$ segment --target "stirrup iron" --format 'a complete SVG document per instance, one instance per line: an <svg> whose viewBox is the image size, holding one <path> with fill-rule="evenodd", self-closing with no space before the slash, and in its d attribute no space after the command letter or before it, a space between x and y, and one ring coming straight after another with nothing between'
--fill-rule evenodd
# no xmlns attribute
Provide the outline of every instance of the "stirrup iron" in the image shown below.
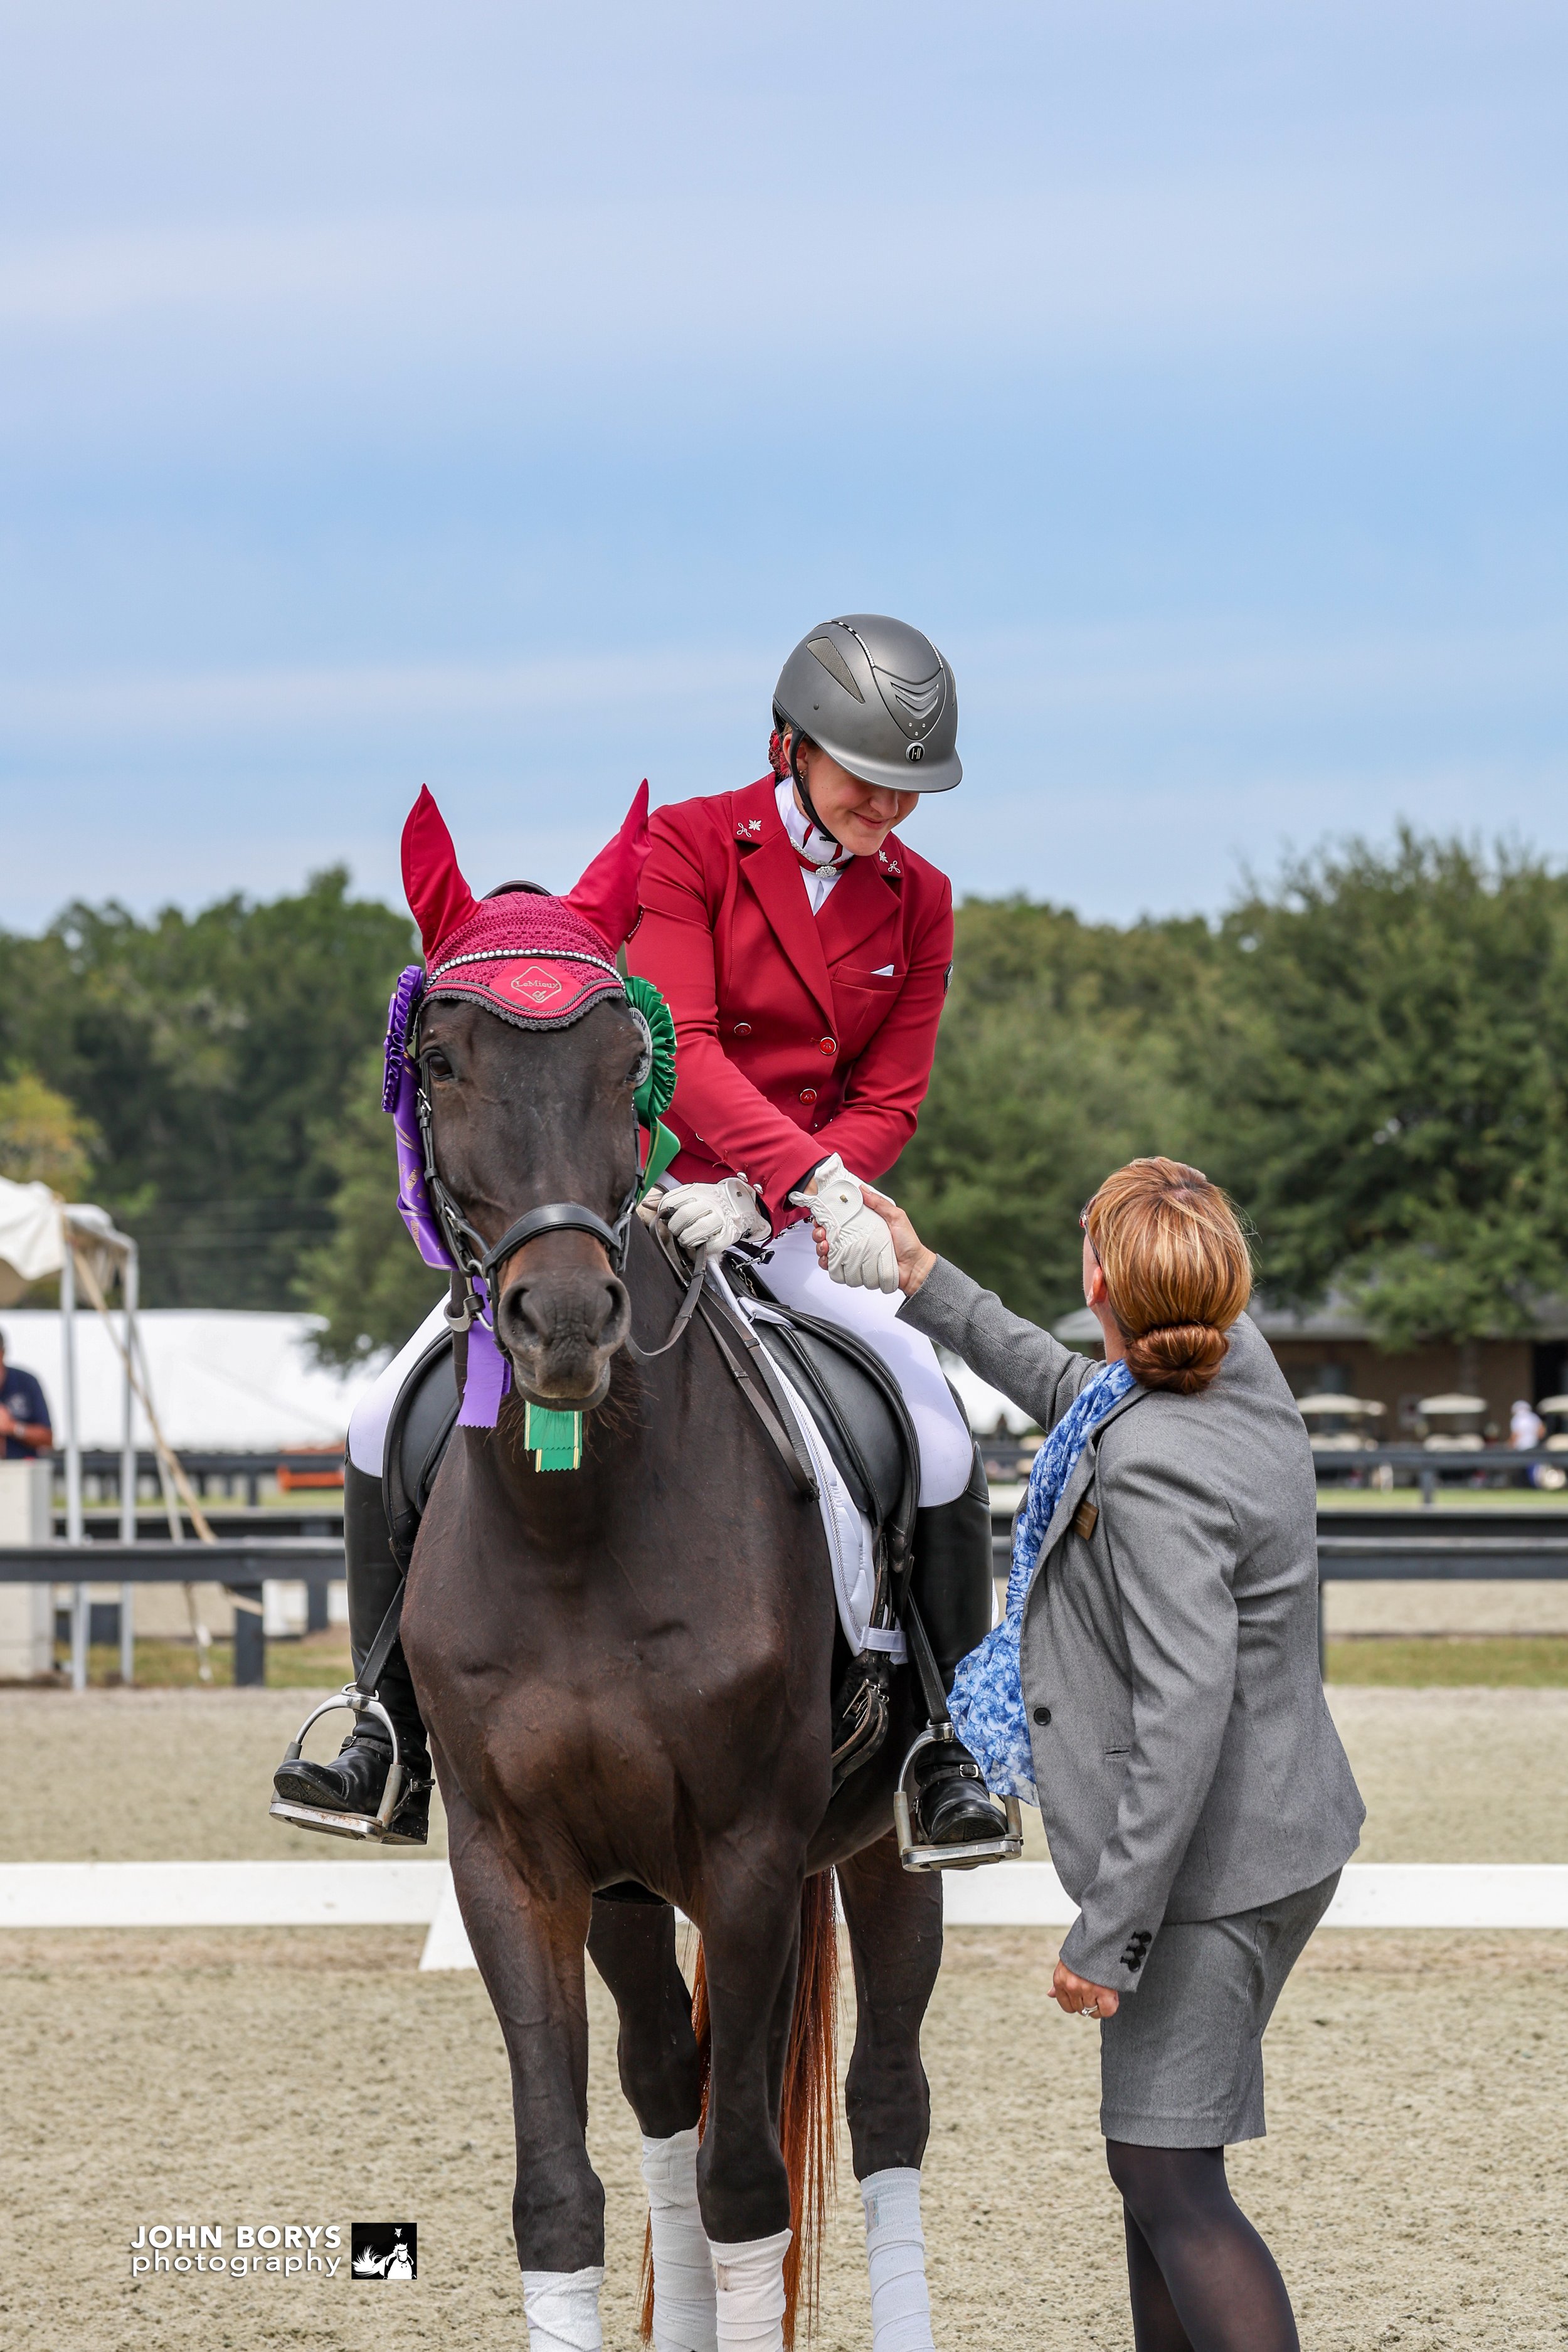
<svg viewBox="0 0 1568 2352"><path fill-rule="evenodd" d="M902 1868L911 1872L938 1871L952 1868L971 1869L987 1863L1020 1858L1023 1852L1023 1828L1019 1800L1013 1794L1001 1799L1006 1826L1003 1835L951 1845L916 1843L914 1834L914 1784L911 1775L916 1759L928 1748L957 1744L951 1720L930 1724L914 1741L901 1769L893 1800L894 1820Z"/></svg>
<svg viewBox="0 0 1568 2352"><path fill-rule="evenodd" d="M312 1710L286 1752L284 1765L300 1761L303 1740L317 1720L332 1711L346 1710L357 1717L373 1717L385 1727L392 1745L392 1758L381 1802L375 1813L354 1813L306 1805L274 1793L268 1814L299 1826L338 1836L379 1842L387 1835L404 1792L405 1773L396 1730L389 1714L376 1696L353 1683Z"/></svg>

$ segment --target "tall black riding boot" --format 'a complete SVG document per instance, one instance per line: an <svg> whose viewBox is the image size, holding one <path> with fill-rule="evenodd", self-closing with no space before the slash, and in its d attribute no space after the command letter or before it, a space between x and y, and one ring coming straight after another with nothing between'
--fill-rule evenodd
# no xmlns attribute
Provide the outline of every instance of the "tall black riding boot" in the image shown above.
<svg viewBox="0 0 1568 2352"><path fill-rule="evenodd" d="M381 1482L350 1463L344 1465L344 1535L351 1644L356 1677L361 1672L401 1580L390 1544ZM322 1765L301 1759L280 1765L273 1780L278 1796L289 1803L363 1822L374 1817L384 1791L393 1752L383 1726L374 1717L360 1717L336 1759ZM376 1695L396 1727L405 1789L383 1841L389 1843L424 1844L427 1841L431 1770L425 1731L402 1647L395 1643L378 1680ZM328 1830L336 1826L324 1818L319 1826Z"/></svg>
<svg viewBox="0 0 1568 2352"><path fill-rule="evenodd" d="M957 1665L990 1632L994 1614L993 1551L989 1495L983 1461L976 1445L971 1479L964 1493L947 1504L922 1509L916 1514L910 1589L941 1673L944 1690L951 1691ZM994 1839L1005 1832L1005 1817L986 1790L980 1767L957 1738L924 1750L915 1767L920 1822L928 1843L937 1845L962 1844Z"/></svg>

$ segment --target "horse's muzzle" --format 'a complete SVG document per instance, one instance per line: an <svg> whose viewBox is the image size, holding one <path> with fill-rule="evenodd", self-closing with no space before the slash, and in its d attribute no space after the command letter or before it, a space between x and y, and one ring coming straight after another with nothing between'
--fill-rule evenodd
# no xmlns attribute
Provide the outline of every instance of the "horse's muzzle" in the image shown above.
<svg viewBox="0 0 1568 2352"><path fill-rule="evenodd" d="M623 1344L631 1326L627 1290L595 1244L590 1247L599 1265L529 1265L526 1247L512 1263L518 1270L499 1298L495 1318L497 1335L510 1358L521 1388L536 1402L561 1409L588 1410L601 1402L607 1388L612 1357Z"/></svg>

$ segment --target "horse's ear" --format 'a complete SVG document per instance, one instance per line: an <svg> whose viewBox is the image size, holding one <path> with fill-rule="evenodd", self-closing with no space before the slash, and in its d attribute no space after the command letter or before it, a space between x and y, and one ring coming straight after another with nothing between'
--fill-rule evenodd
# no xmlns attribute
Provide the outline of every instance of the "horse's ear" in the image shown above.
<svg viewBox="0 0 1568 2352"><path fill-rule="evenodd" d="M597 930L613 954L624 944L636 925L640 876L651 845L647 823L648 784L645 777L617 835L595 857L565 898L565 903Z"/></svg>
<svg viewBox="0 0 1568 2352"><path fill-rule="evenodd" d="M402 835L402 871L407 902L418 924L427 962L432 961L440 944L474 911L477 903L458 865L453 841L429 789L424 786L406 820Z"/></svg>

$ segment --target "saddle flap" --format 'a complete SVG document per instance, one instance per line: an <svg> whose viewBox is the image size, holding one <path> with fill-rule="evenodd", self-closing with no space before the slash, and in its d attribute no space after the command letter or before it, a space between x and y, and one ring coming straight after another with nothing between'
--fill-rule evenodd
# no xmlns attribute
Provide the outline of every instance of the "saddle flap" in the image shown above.
<svg viewBox="0 0 1568 2352"><path fill-rule="evenodd" d="M810 1412L858 1508L878 1527L887 1525L897 1513L908 1474L900 1423L884 1390L860 1360L851 1357L820 1328L806 1328L781 1309L782 1320L758 1318L755 1328L765 1347L777 1351Z"/></svg>
<svg viewBox="0 0 1568 2352"><path fill-rule="evenodd" d="M405 1380L389 1419L384 1451L384 1501L395 1555L406 1570L420 1520L456 1423L460 1405L450 1337L444 1333L436 1339Z"/></svg>

